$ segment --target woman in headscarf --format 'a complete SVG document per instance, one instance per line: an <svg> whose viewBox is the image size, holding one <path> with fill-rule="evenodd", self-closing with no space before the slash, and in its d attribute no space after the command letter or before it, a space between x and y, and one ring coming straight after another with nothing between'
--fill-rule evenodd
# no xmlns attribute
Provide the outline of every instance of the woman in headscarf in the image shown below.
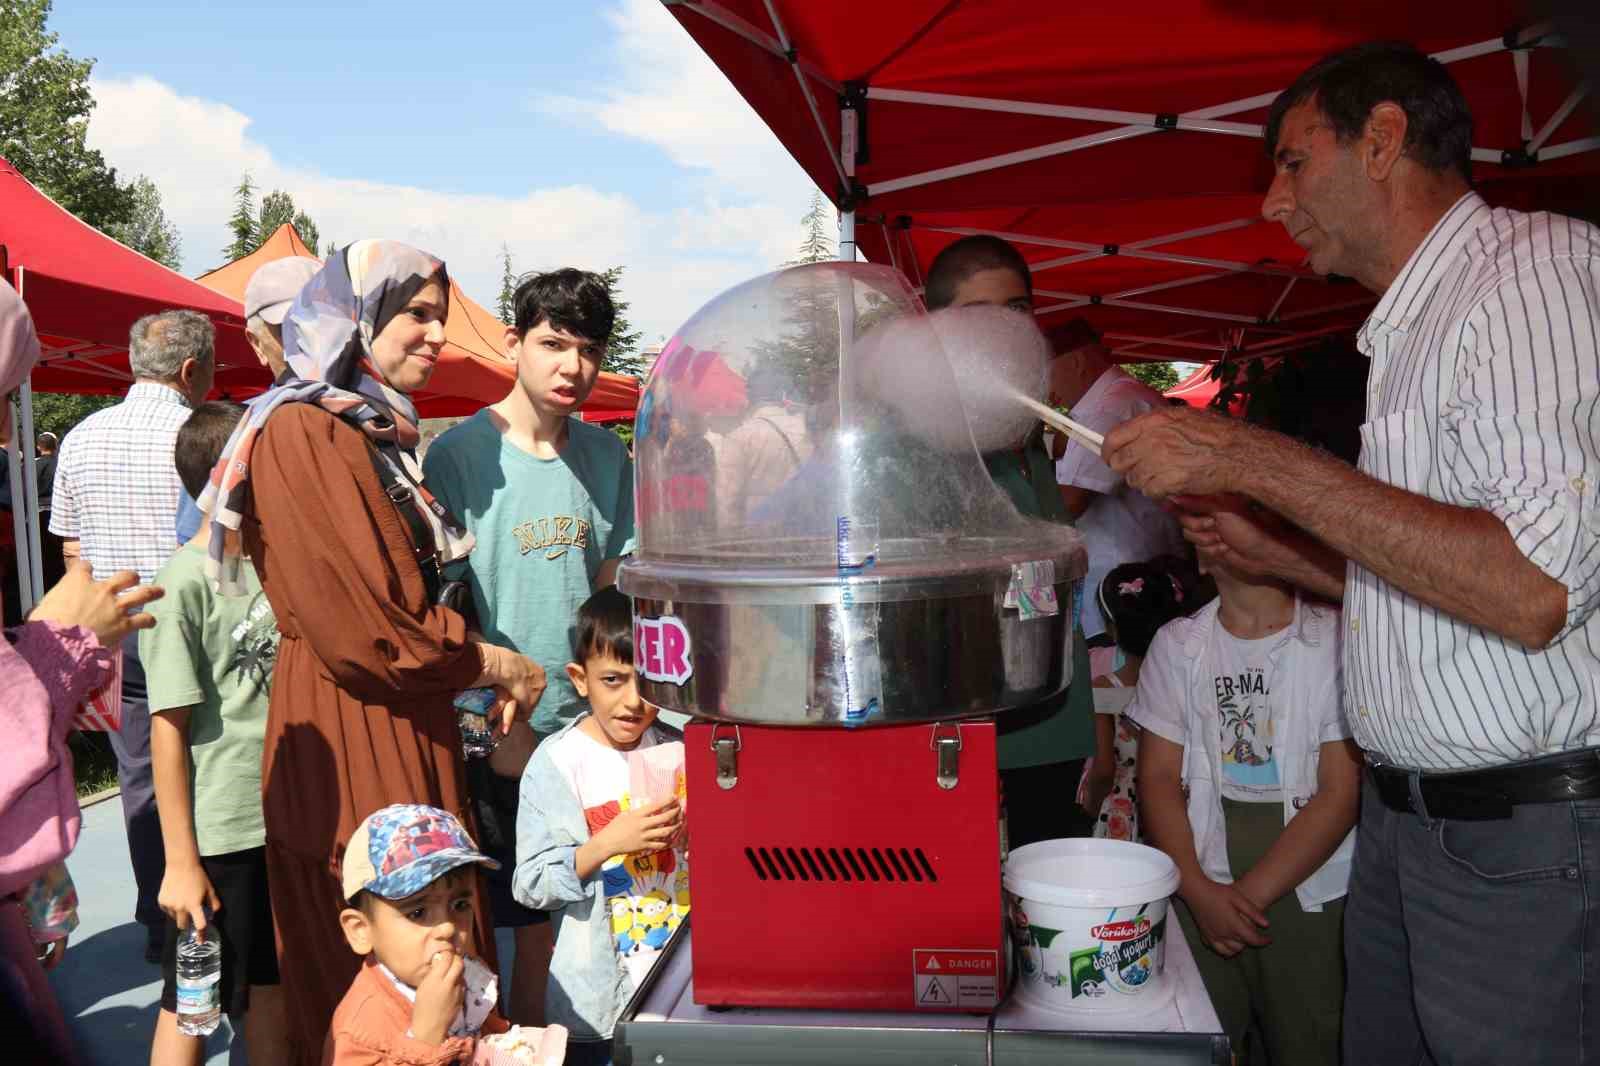
<svg viewBox="0 0 1600 1066"><path fill-rule="evenodd" d="M443 807L470 825L459 725L452 699L465 689L493 685L507 693L506 716L529 713L545 685L541 668L519 655L474 639L460 613L439 603L439 569L469 552L472 541L425 489L412 451L419 437L411 393L427 384L443 347L449 285L443 262L396 241L361 241L334 254L298 295L284 323L285 355L296 378L252 401L199 503L223 529L212 529L212 562L226 592L236 564L224 546L242 540L282 632L271 689L263 765L263 797L268 873L294 1062L318 1063L333 1012L360 967L340 931L342 857L346 842L368 814L396 802ZM478 949L493 963L492 927L480 895L476 919Z"/></svg>
<svg viewBox="0 0 1600 1066"><path fill-rule="evenodd" d="M6 1033L11 1061L76 1061L61 1013L43 971L60 962L68 935L76 924L76 896L62 861L76 843L81 823L67 738L73 711L88 694L111 677L114 649L133 631L155 624L151 614L137 609L162 595L156 586L139 587L136 573L122 572L105 581L93 581L88 564L80 561L40 601L26 622L0 637L0 848L0 1032ZM11 393L26 379L41 351L28 311L16 291L0 279L0 456L12 437Z"/></svg>

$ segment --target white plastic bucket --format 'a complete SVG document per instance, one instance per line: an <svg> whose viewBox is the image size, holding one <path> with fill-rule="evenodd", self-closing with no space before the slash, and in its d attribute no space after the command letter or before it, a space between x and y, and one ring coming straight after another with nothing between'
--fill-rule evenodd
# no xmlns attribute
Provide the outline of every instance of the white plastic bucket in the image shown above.
<svg viewBox="0 0 1600 1066"><path fill-rule="evenodd" d="M1029 1003L1064 1011L1122 1012L1164 1006L1171 994L1163 974L1168 902L1179 881L1178 869L1167 855L1149 846L1096 838L1039 841L1011 852L1002 875L1017 953L1015 962L1020 972L1018 994ZM1174 922L1171 935L1181 935Z"/></svg>

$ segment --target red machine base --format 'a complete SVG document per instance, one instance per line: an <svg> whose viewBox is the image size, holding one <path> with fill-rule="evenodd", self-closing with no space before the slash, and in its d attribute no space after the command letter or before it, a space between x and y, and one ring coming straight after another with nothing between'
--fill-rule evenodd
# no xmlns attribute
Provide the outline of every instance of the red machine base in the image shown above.
<svg viewBox="0 0 1600 1066"><path fill-rule="evenodd" d="M989 1012L1004 992L1006 972L1001 875L1000 811L994 724L987 721L844 730L692 723L686 730L688 807L690 811L694 1001L708 1006L770 1006L812 1009Z"/></svg>

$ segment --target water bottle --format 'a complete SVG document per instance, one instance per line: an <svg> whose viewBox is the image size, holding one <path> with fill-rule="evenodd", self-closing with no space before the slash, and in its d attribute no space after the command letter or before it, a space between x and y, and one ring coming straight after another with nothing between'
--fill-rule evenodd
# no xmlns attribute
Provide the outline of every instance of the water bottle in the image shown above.
<svg viewBox="0 0 1600 1066"><path fill-rule="evenodd" d="M179 942L176 952L176 1011L179 1031L185 1036L208 1036L217 1028L220 1018L221 945L216 932L209 926L204 934L197 934L192 926Z"/></svg>

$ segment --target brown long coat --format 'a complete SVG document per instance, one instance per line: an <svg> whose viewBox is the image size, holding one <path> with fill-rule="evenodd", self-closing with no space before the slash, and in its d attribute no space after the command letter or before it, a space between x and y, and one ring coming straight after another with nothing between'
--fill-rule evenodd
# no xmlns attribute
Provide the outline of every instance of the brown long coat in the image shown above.
<svg viewBox="0 0 1600 1066"><path fill-rule="evenodd" d="M258 439L251 465L253 503L240 531L282 633L272 684L262 775L268 870L294 1062L317 1064L334 1011L361 967L340 931L342 848L362 819L393 802L424 803L452 811L471 828L460 735L451 700L476 680L482 667L460 614L430 605L405 524L381 488L361 432L310 403L280 407ZM494 965L494 945L484 895L479 893L477 923L478 953Z"/></svg>

